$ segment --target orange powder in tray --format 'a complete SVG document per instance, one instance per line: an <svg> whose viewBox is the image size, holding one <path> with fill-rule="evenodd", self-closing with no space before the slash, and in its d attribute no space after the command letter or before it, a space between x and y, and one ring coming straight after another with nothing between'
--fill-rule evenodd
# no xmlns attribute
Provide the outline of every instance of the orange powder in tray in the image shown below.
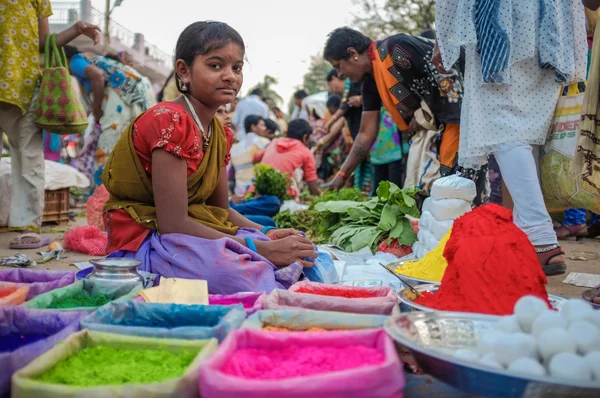
<svg viewBox="0 0 600 398"><path fill-rule="evenodd" d="M512 212L493 203L475 209L456 220L451 235L444 252L448 265L443 277L438 292L425 294L414 301L427 307L445 311L471 312L498 315L512 314L515 303L524 295L534 295L545 300L550 306L546 289L547 279L538 260L535 250L528 238L512 221Z"/></svg>
<svg viewBox="0 0 600 398"><path fill-rule="evenodd" d="M266 326L261 330L265 331L286 332L326 332L329 330L325 329L316 327L312 327L305 330L296 330L290 329L283 327L270 326Z"/></svg>

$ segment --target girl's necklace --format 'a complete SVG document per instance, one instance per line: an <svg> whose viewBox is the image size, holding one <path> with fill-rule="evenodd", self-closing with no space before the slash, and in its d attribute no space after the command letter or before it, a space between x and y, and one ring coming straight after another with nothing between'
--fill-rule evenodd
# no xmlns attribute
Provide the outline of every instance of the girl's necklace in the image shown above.
<svg viewBox="0 0 600 398"><path fill-rule="evenodd" d="M182 95L187 103L192 115L192 117L197 125L202 135L203 141L203 152L206 152L209 144L209 140L212 132L211 129L212 126L209 123L208 132L205 132L204 128L191 102L187 97L187 95Z"/></svg>

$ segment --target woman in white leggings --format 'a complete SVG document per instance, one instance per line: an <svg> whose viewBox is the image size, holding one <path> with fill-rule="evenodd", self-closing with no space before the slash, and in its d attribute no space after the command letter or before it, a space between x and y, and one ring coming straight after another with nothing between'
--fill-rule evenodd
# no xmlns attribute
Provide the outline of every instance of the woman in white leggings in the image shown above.
<svg viewBox="0 0 600 398"><path fill-rule="evenodd" d="M461 125L459 155L459 166L476 169L486 163L490 153L495 156L504 180L514 202L514 222L525 232L536 249L540 263L547 275L563 274L566 269L564 252L560 247L549 215L545 207L536 166L537 162L532 146L541 145L545 142L562 85L585 78L586 56L585 22L582 4L571 0L502 1L498 0L479 1L473 0L438 0L436 22L438 42L433 57L433 63L442 73L458 59L462 45L466 51L464 80L465 90L461 111ZM552 11L540 13L541 7Z"/></svg>

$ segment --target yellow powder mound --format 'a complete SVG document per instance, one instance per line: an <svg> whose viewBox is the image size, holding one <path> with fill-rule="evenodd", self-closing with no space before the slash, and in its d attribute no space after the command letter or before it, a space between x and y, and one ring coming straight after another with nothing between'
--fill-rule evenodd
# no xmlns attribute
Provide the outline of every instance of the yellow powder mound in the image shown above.
<svg viewBox="0 0 600 398"><path fill-rule="evenodd" d="M401 266L395 268L393 272L401 276L405 276L432 281L440 282L448 264L443 254L447 243L451 234L451 229L442 239L436 248L425 255L421 260L414 262L407 262Z"/></svg>

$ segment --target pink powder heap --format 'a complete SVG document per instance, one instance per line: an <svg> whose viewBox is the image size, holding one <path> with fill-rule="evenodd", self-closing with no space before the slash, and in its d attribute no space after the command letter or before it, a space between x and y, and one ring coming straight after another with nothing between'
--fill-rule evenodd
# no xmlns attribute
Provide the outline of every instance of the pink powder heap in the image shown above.
<svg viewBox="0 0 600 398"><path fill-rule="evenodd" d="M274 380L314 375L364 367L365 366L381 364L385 359L384 354L374 348L361 345L351 345L340 347L303 346L296 345L280 349L245 348L236 351L228 360L221 369L224 374L250 379Z"/></svg>

